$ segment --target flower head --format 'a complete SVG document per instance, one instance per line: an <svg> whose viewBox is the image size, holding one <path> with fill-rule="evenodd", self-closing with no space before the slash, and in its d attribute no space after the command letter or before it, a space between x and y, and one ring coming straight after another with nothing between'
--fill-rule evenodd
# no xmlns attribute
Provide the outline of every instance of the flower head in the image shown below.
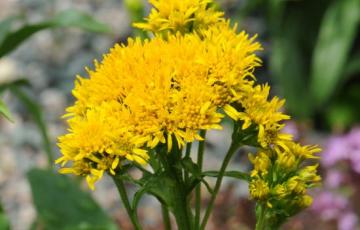
<svg viewBox="0 0 360 230"><path fill-rule="evenodd" d="M220 113L219 109L237 100L243 89L253 85L250 75L254 68L260 64L260 59L253 53L262 47L244 32L236 33L236 27L230 27L228 23L221 23L206 30L201 34L169 35L165 40L159 35L150 40L130 39L127 45L115 45L100 63L95 61L95 70L87 69L88 78L78 76L73 93L76 99L75 104L67 109L69 120L70 132L59 138L59 145L63 156L56 162L61 163L73 162L71 168L75 170L77 162L88 162L91 169L86 171L90 176L87 180L92 185L104 172L114 173L126 160L145 165L149 157L147 151L154 148L162 143L167 145L168 151L172 149L175 142L180 149L187 142L202 140L199 130L222 129L220 123L224 115ZM74 173L82 175L86 173Z"/></svg>
<svg viewBox="0 0 360 230"><path fill-rule="evenodd" d="M197 31L209 28L211 26L216 24L221 21L224 21L223 12L218 12L212 7L213 1L211 0L149 0L153 7L149 16L144 23L134 23L135 27L156 33L165 32L170 32L174 33L178 31L182 33L188 33L193 31Z"/></svg>

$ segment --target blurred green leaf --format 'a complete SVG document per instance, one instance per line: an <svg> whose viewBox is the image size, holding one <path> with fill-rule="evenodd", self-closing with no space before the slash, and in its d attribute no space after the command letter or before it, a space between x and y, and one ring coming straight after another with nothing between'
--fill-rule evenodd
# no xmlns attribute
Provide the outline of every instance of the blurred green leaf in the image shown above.
<svg viewBox="0 0 360 230"><path fill-rule="evenodd" d="M344 74L344 79L347 79L353 75L356 74L360 73L360 53L359 53L350 58L350 59L346 65L345 67Z"/></svg>
<svg viewBox="0 0 360 230"><path fill-rule="evenodd" d="M33 199L38 215L39 221L44 227L44 229L61 230L84 230L82 229L91 230L100 229L109 230L113 230L117 229L115 225L88 193L81 190L76 182L67 177L54 172L50 170L33 169L28 173L28 177L32 191Z"/></svg>
<svg viewBox="0 0 360 230"><path fill-rule="evenodd" d="M49 166L52 166L54 163L54 159L50 141L47 130L46 124L43 117L41 107L22 90L16 85L10 85L9 88L12 93L18 98L27 109L32 116L41 133L44 144L44 148L48 158Z"/></svg>
<svg viewBox="0 0 360 230"><path fill-rule="evenodd" d="M306 64L304 60L301 47L298 45L297 40L298 33L295 31L297 26L291 26L290 23L286 25L289 26L283 34L274 38L273 45L272 55L270 60L273 73L280 85L281 94L285 95L286 102L286 106L289 112L299 118L303 118L309 116L310 112L310 99L308 93L306 93L307 89L306 79L304 79L306 75Z"/></svg>
<svg viewBox="0 0 360 230"><path fill-rule="evenodd" d="M28 80L26 79L20 79L16 80L8 82L1 84L0 85L0 94L2 94L5 90L9 89L14 86L30 86L30 84Z"/></svg>
<svg viewBox="0 0 360 230"><path fill-rule="evenodd" d="M71 9L61 12L48 22L51 26L52 27L74 27L86 30L97 33L111 33L111 28L110 28L106 25L98 21L90 15L80 11L72 9Z"/></svg>
<svg viewBox="0 0 360 230"><path fill-rule="evenodd" d="M358 107L360 99L360 84L355 84L351 83L346 86L346 90L342 90L341 93L337 94L336 96L326 111L326 119L331 129L341 130L345 130L350 127L354 124L360 123L360 111Z"/></svg>
<svg viewBox="0 0 360 230"><path fill-rule="evenodd" d="M8 219L5 214L1 204L0 205L0 229L3 230L9 230L10 228L10 224Z"/></svg>
<svg viewBox="0 0 360 230"><path fill-rule="evenodd" d="M345 130L345 128L349 126L353 122L355 117L352 105L347 103L343 103L343 104L336 103L335 105L332 105L328 111L327 115L327 119L332 128L335 128L341 130Z"/></svg>
<svg viewBox="0 0 360 230"><path fill-rule="evenodd" d="M319 106L328 100L328 99L334 92L338 83L342 80L344 66L348 59L349 52L357 30L360 20L360 0L343 0L341 1L333 1L329 8L327 10L322 21L318 39L316 45L313 56L311 74L311 78L310 91L315 103Z"/></svg>
<svg viewBox="0 0 360 230"><path fill-rule="evenodd" d="M298 118L307 118L311 113L311 99L308 93L308 71L310 63L308 60L310 59L309 50L313 50L313 39L315 39L321 17L321 7L324 7L324 4L320 3L316 5L308 1L287 2L285 10L284 5L275 0L269 7L269 9L275 8L269 12L269 28L272 34L272 49L270 53L270 69L278 84L280 93L286 98L286 107L290 114ZM306 29L306 36L303 34Z"/></svg>
<svg viewBox="0 0 360 230"><path fill-rule="evenodd" d="M16 31L11 32L6 35L3 40L0 44L0 57L5 55L12 51L24 41L28 38L35 33L44 29L52 28L67 27L74 27L94 32L103 33L110 33L111 29L105 25L101 23L96 20L91 16L82 12L75 10L66 10L56 15L53 19L30 25L26 25Z"/></svg>
<svg viewBox="0 0 360 230"><path fill-rule="evenodd" d="M20 17L16 16L11 16L5 19L0 22L0 45L6 35L9 33L15 20L16 20Z"/></svg>
<svg viewBox="0 0 360 230"><path fill-rule="evenodd" d="M145 16L145 5L144 1L140 0L124 0L124 5L127 11L130 15L131 21L134 22L138 22L143 21L143 20ZM147 38L148 38L147 32L143 30L135 28L133 28L132 32L134 36L140 37L144 39Z"/></svg>
<svg viewBox="0 0 360 230"><path fill-rule="evenodd" d="M0 99L0 114L1 114L7 119L12 122L13 122L13 119L11 114L6 104Z"/></svg>

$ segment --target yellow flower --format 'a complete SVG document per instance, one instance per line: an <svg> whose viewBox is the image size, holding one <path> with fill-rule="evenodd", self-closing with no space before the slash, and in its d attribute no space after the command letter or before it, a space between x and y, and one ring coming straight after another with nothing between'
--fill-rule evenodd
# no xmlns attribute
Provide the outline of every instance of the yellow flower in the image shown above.
<svg viewBox="0 0 360 230"><path fill-rule="evenodd" d="M319 157L315 155L315 154L320 152L321 150L322 149L315 145L311 145L301 146L300 144L292 142L289 142L286 144L290 151L302 160L309 159L319 159Z"/></svg>
<svg viewBox="0 0 360 230"><path fill-rule="evenodd" d="M321 177L318 175L317 174L317 170L318 164L314 165L310 165L305 167L299 172L299 176L302 180L311 185L319 183L321 181Z"/></svg>
<svg viewBox="0 0 360 230"><path fill-rule="evenodd" d="M284 104L286 100L281 100L275 96L269 102L268 100L270 88L266 83L265 85L258 85L245 92L243 98L241 98L239 102L244 108L244 112L240 113L239 117L244 123L242 128L245 129L249 127L251 123L263 126L267 124L277 124L278 122L291 118L287 115L283 114L280 110Z"/></svg>
<svg viewBox="0 0 360 230"><path fill-rule="evenodd" d="M278 184L274 187L273 192L274 194L281 199L282 199L288 195L288 192L285 186L281 184Z"/></svg>
<svg viewBox="0 0 360 230"><path fill-rule="evenodd" d="M259 178L258 178L251 181L249 187L249 191L252 198L258 200L262 200L266 199L270 192L270 190L268 184L263 180Z"/></svg>
<svg viewBox="0 0 360 230"><path fill-rule="evenodd" d="M296 158L292 153L288 152L283 152L285 153L278 154L276 161L276 163L280 170L288 171L292 171L293 169L297 168L297 165Z"/></svg>
<svg viewBox="0 0 360 230"><path fill-rule="evenodd" d="M305 184L304 183L299 176L293 176L286 182L286 186L289 191L294 193L297 194L305 194L306 190Z"/></svg>
<svg viewBox="0 0 360 230"><path fill-rule="evenodd" d="M174 33L178 32L185 33L205 29L219 22L224 20L222 17L224 13L215 11L210 5L213 4L213 0L149 0L153 7L148 18L145 19L146 23L134 23L135 27L156 33L167 31Z"/></svg>
<svg viewBox="0 0 360 230"><path fill-rule="evenodd" d="M271 161L267 153L262 152L258 153L256 157L255 158L252 154L248 154L250 162L254 165L254 169L251 176L253 176L257 175L258 172L261 172L261 176L263 176L267 174L269 169L271 166Z"/></svg>
<svg viewBox="0 0 360 230"><path fill-rule="evenodd" d="M223 117L219 109L237 100L245 88L252 87L253 83L251 74L254 68L260 64L260 59L253 53L262 47L244 32L237 33L235 28L224 22L205 30L201 34L169 35L166 40L158 35L151 40L129 39L128 45L115 45L100 63L95 61L95 70L86 69L90 78L85 78L78 76L73 93L76 99L75 104L67 109L66 116L70 127L68 133L59 138L59 145L63 156L56 162L65 165L68 161L74 168L78 161L90 161L91 170L87 174L87 181L92 188L97 180L101 178L103 172L108 172L114 174L119 163L126 160L146 164L149 157L147 153L148 149L154 148L161 143L167 144L169 152L172 148L175 140L179 148L183 147L185 143L203 139L199 135L199 130L221 129L221 121Z"/></svg>
<svg viewBox="0 0 360 230"><path fill-rule="evenodd" d="M298 202L300 207L304 208L308 207L312 204L313 200L313 198L311 196L307 195L303 195L299 200Z"/></svg>

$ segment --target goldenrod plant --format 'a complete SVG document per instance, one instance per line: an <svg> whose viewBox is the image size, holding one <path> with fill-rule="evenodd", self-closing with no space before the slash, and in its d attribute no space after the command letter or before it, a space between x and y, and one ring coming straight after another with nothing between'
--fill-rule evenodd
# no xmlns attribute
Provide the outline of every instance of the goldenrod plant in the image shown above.
<svg viewBox="0 0 360 230"><path fill-rule="evenodd" d="M239 33L236 25L232 26L229 20L224 18L224 13L216 10L211 0L149 0L153 7L145 22L133 24L151 34L151 39L129 38L127 44L116 44L100 62L95 61L95 69L87 68L88 77L77 76L73 92L76 102L67 109L66 117L70 132L58 138L62 156L55 162L61 165L59 173L69 173L85 177L90 188L95 190L95 185L106 173L112 177L118 189L124 206L135 229L142 229L137 214L138 202L144 193L155 196L162 205L165 227L170 230L169 210L174 215L178 230L205 230L228 165L241 146L246 145L255 146L257 153L248 155L254 169L250 172L237 172L243 179L248 180L250 198L256 202L257 229L276 229L287 219L310 205L312 201L306 190L319 184L321 179L317 174L316 154L321 150L316 146L303 146L293 141L292 136L283 132L283 121L291 118L282 112L285 100L270 96L270 85L258 83L254 74L255 68L260 67L262 62L257 53L263 48L256 40L256 36L250 36L244 31ZM206 181L207 172L202 171L203 162L206 158L204 146L207 130L223 129L222 122L226 116L233 121L232 141L220 168L216 173L216 184L212 188ZM200 188L203 183L212 196L205 210L201 210L201 192ZM138 190L130 202L123 182L130 182L138 185ZM193 142L199 142L197 160L190 158L190 150ZM140 170L144 176L140 179L132 178L128 173L131 168ZM194 194L195 208L189 204Z"/></svg>

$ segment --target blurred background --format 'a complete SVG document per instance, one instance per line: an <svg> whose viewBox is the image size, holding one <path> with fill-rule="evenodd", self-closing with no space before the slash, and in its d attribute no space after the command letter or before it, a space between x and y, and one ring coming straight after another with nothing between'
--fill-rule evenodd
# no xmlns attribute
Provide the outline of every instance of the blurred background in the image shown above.
<svg viewBox="0 0 360 230"><path fill-rule="evenodd" d="M55 139L66 130L62 117L65 107L73 103L71 92L76 74L86 76L84 66L93 67L93 59L99 59L117 42L126 42L127 36L145 36L143 32L131 29L131 22L142 20L149 10L147 2L139 0L0 0L0 94L0 152L0 229L132 229L125 212L122 207L115 187L110 179L106 178L99 182L95 192L90 192L79 179L60 176L52 171L53 162L59 155ZM219 7L225 11L228 18L239 24L239 28L251 34L257 34L265 50L259 54L263 60L263 65L256 72L259 81L271 83L273 94L287 99L286 112L294 118L286 126L286 132L292 133L298 141L304 144L320 143L323 149L320 167L323 183L322 187L313 190L314 202L310 208L288 221L282 229L359 230L360 195L360 0L217 0ZM247 184L230 179L226 179L216 203L216 207L207 229L254 229L254 203L247 198ZM229 131L210 132L206 150L205 168L217 168L230 139ZM141 201L139 214L145 229L162 229L160 208L156 200L147 197ZM246 149L241 149L230 168L249 170ZM209 198L204 196L204 207Z"/></svg>

